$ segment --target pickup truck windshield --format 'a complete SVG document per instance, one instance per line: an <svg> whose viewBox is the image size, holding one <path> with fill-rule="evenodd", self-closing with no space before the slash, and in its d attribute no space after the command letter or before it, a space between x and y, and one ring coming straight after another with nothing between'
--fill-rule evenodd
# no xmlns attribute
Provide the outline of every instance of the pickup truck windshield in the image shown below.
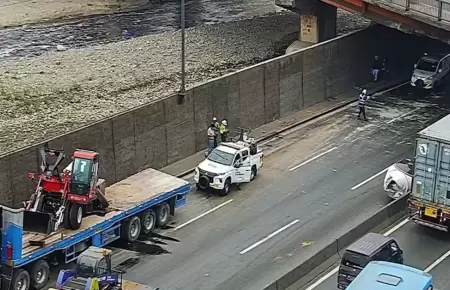
<svg viewBox="0 0 450 290"><path fill-rule="evenodd" d="M427 60L421 59L418 63L416 68L419 70L421 70L429 72L435 72L438 63L434 61L430 60Z"/></svg>
<svg viewBox="0 0 450 290"><path fill-rule="evenodd" d="M218 149L214 149L207 158L208 160L224 165L231 166L234 158L234 154L232 154L222 151Z"/></svg>

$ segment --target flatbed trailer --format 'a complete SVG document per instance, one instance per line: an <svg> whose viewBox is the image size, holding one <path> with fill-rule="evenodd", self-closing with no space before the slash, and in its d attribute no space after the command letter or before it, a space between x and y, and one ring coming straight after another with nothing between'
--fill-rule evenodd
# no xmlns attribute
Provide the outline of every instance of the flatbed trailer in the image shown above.
<svg viewBox="0 0 450 290"><path fill-rule="evenodd" d="M147 169L110 186L106 190L106 196L110 204L110 209L105 216L92 215L84 218L81 227L77 230L61 229L48 235L23 231L23 209L12 209L2 206L2 223L1 280L2 290L23 289L43 289L42 274L49 275L48 270L49 262L56 260L63 263L69 263L73 261L86 249L90 246L103 247L121 238L130 241L136 240L140 233L152 231L155 223L161 225L166 222L169 214L174 215L176 209L186 204L188 194L190 190L190 185L187 181L153 169ZM24 283L28 278L29 282L28 287L17 287L19 283ZM149 216L153 218L153 227L147 221Z"/></svg>

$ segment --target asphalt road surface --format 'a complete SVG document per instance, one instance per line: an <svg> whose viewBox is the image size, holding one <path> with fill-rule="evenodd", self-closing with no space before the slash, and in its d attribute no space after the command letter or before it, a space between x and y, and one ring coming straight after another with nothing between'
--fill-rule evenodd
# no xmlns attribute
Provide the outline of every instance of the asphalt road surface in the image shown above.
<svg viewBox="0 0 450 290"><path fill-rule="evenodd" d="M443 98L435 97L419 102L410 99L408 90L399 90L378 98L368 105L368 122L356 119L356 106L350 106L337 112L332 116L291 131L265 145L265 150L271 152L258 176L251 184L243 185L240 191L234 190L226 197L217 197L214 193L192 192L187 206L179 211L172 225L149 239L120 247L135 251L134 257L124 261L121 270L127 271L123 278L163 289L260 289L306 259L331 241L376 212L390 201L382 187L385 169L396 161L412 155L415 133L447 114L447 110L439 108L432 103L437 103ZM425 236L422 229L408 224L394 233L405 250L405 261L415 266L424 266L447 250L443 245L450 245L446 239ZM330 288L320 288L329 281L320 284L317 289L334 289L336 280L332 276ZM401 235L409 228L414 237ZM418 245L428 245L421 250L417 251ZM428 239L432 239L432 244L428 244Z"/></svg>
<svg viewBox="0 0 450 290"><path fill-rule="evenodd" d="M450 254L450 235L433 229L424 227L407 220L405 220L400 223L398 228L389 236L395 238L404 252L404 264L424 270L433 276L435 290L441 290L450 289L450 280L449 275L450 260L448 257ZM332 290L337 289L337 282L336 265L331 271L327 271L322 275L316 279L307 287L300 288L302 289L315 290ZM324 276L329 278L319 284L319 280Z"/></svg>

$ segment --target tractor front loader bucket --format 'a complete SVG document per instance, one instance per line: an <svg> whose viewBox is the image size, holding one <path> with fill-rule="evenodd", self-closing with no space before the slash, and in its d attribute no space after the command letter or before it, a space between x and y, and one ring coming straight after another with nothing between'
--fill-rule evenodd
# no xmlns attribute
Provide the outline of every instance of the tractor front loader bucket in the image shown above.
<svg viewBox="0 0 450 290"><path fill-rule="evenodd" d="M48 234L52 233L54 231L55 221L52 214L48 213L37 212L29 211L24 211L24 215L23 226L25 231L35 232L39 233Z"/></svg>

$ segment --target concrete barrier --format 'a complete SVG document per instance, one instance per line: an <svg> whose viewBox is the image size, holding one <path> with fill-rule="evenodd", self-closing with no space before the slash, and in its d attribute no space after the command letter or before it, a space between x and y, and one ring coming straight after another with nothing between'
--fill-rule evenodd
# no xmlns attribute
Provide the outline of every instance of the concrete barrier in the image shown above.
<svg viewBox="0 0 450 290"><path fill-rule="evenodd" d="M407 213L407 197L402 198L392 202L381 209L374 215L370 217L360 224L356 226L349 231L330 243L322 249L314 254L299 265L269 285L264 288L264 290L284 290L286 289L302 278L326 261L348 246L362 236L377 227L385 225L386 226L396 221Z"/></svg>
<svg viewBox="0 0 450 290"><path fill-rule="evenodd" d="M182 104L178 104L178 96L172 96L136 108L89 125L64 135L48 140L50 145L55 147L64 146L68 153L77 148L97 150L101 156L100 175L106 179L108 184L114 183L146 168L151 167L158 169L206 148L206 129L213 116L228 119L231 128L240 126L254 128L352 89L355 85L362 85L370 79L369 70L374 55L378 54L393 60L390 64L393 68L398 63L413 63L422 52L419 45L409 45L414 37L382 26L374 26L362 31L354 32L307 48L291 54L279 57L199 85L189 90ZM27 172L37 170L37 149L44 142L0 156L0 204L13 206L28 198L33 188L32 183L26 180ZM69 164L69 159L63 165Z"/></svg>

